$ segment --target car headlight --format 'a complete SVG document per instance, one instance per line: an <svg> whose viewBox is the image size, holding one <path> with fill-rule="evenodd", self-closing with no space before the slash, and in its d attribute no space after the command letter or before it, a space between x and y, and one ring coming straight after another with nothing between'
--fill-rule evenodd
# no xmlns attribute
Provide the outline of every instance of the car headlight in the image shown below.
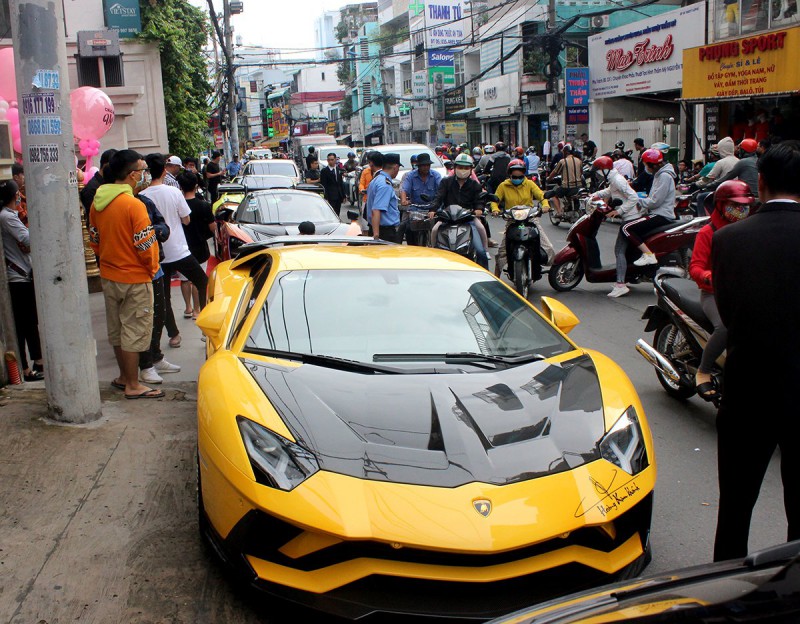
<svg viewBox="0 0 800 624"><path fill-rule="evenodd" d="M625 411L611 428L598 443L598 448L602 457L620 468L629 474L634 475L645 469L649 464L644 439L636 410L631 406Z"/></svg>
<svg viewBox="0 0 800 624"><path fill-rule="evenodd" d="M531 209L529 206L524 208L515 208L511 211L513 219L519 221L523 221L527 219L530 213Z"/></svg>
<svg viewBox="0 0 800 624"><path fill-rule="evenodd" d="M237 421L257 482L278 489L289 491L295 488L319 470L319 465L313 454L298 444L294 443L246 418L239 416Z"/></svg>

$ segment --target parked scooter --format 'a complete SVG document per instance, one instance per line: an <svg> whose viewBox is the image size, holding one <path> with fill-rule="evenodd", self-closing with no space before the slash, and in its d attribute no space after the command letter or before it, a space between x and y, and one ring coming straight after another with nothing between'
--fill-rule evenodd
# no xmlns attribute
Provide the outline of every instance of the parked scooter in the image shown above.
<svg viewBox="0 0 800 624"><path fill-rule="evenodd" d="M657 302L647 308L642 318L648 320L644 332L655 332L652 347L640 338L636 344L636 350L654 367L658 380L669 395L680 400L688 399L696 393L695 376L699 367L704 349L714 327L704 314L701 304L701 292L694 282L676 277L668 268L658 272L654 280ZM718 406L721 399L722 377L725 355L723 354L718 360L710 376L717 390L713 403Z"/></svg>
<svg viewBox="0 0 800 624"><path fill-rule="evenodd" d="M613 200L609 206L603 200L588 202L587 214L580 218L568 232L566 246L555 255L548 277L550 285L557 291L568 291L576 287L584 277L591 283L612 283L616 281L615 263L603 265L597 240L597 234L603 221L619 200ZM653 277L660 266L677 267L687 276L694 240L698 232L708 221L708 217L702 217L687 221L675 221L658 228L649 234L645 242L657 257L658 265L637 266L632 263L641 255L637 248L629 245L627 256L628 260L627 282L636 283Z"/></svg>
<svg viewBox="0 0 800 624"><path fill-rule="evenodd" d="M534 206L519 205L503 211L502 217L509 222L505 234L506 255L508 264L512 268L514 288L521 296L527 299L531 285L542 277L542 266L547 265L547 255L541 246L539 227L534 220L542 214L541 208L538 204Z"/></svg>

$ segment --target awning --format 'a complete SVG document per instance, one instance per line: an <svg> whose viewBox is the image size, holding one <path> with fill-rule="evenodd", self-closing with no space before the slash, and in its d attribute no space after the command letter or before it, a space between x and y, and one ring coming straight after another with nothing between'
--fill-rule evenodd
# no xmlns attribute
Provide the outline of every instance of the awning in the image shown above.
<svg viewBox="0 0 800 624"><path fill-rule="evenodd" d="M449 114L449 116L453 117L460 116L466 116L470 114L474 113L480 109L480 107L476 106L474 107L470 107L459 110Z"/></svg>
<svg viewBox="0 0 800 624"><path fill-rule="evenodd" d="M275 148L279 147L281 139L277 138L269 138L263 140L259 142L259 146L263 148Z"/></svg>
<svg viewBox="0 0 800 624"><path fill-rule="evenodd" d="M278 99L282 97L289 91L289 87L284 88L280 89L274 91L267 96L267 100L271 100Z"/></svg>
<svg viewBox="0 0 800 624"><path fill-rule="evenodd" d="M334 140L338 143L345 143L349 141L352 137L352 134L347 134L335 137L334 136Z"/></svg>

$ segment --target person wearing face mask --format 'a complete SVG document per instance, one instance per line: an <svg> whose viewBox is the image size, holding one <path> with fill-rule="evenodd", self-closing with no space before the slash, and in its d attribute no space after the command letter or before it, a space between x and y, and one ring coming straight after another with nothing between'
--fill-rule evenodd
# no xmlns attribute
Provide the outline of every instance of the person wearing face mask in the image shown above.
<svg viewBox="0 0 800 624"><path fill-rule="evenodd" d="M595 193L591 199L613 200L618 199L623 203L608 213L607 217L617 217L621 219L624 225L640 217L642 212L638 204L638 195L629 184L627 179L615 168L612 158L602 155L593 162L593 170L599 173L607 184L603 189ZM614 298L628 294L630 291L626 284L626 278L628 263L626 254L628 247L628 241L620 227L615 246L616 268L616 283L608 296Z"/></svg>
<svg viewBox="0 0 800 624"><path fill-rule="evenodd" d="M637 266L644 266L658 263L655 255L643 241L652 230L675 220L675 186L676 174L671 164L664 161L664 156L661 150L651 148L645 151L642 158L647 170L653 177L652 187L647 197L638 199L638 203L644 212L643 216L637 218L623 225L621 230L628 243L634 245L642 252L642 256L633 262Z"/></svg>
<svg viewBox="0 0 800 624"><path fill-rule="evenodd" d="M453 161L455 174L444 178L439 186L435 197L432 203L432 208L429 217L434 218L436 209L455 204L472 211L475 217L472 221L473 239L478 265L488 269L488 237L485 229L480 220L484 210L484 203L481 197L483 190L480 183L470 178L474 167L473 158L467 154L461 154ZM435 223L431 233L431 240L435 242L440 223Z"/></svg>
<svg viewBox="0 0 800 624"><path fill-rule="evenodd" d="M545 213L550 209L548 200L544 196L544 192L532 181L526 177L527 166L523 160L515 159L510 162L508 169L509 178L500 184L495 191L500 203L508 209L515 206L533 206L534 201L540 202ZM508 224L501 240L495 262L495 274L498 278L507 262L506 233L508 227L513 227L513 222ZM539 228L541 248L546 252L549 264L555 255L555 251L544 230L540 225L539 218L534 218L535 222ZM514 277L512 264L508 264L507 273L512 282ZM491 203L491 209L494 214L500 213L498 205Z"/></svg>
<svg viewBox="0 0 800 624"><path fill-rule="evenodd" d="M706 316L712 324L714 329L705 347L695 379L696 389L699 396L708 401L713 401L719 391L712 382L711 373L716 361L725 349L727 338L727 331L721 320L714 296L712 280L712 239L715 232L730 224L741 220L748 216L755 203L755 199L748 184L739 180L730 180L722 183L714 193L714 208L709 223L698 232L692 254L689 272L692 278L701 290L701 305Z"/></svg>
<svg viewBox="0 0 800 624"><path fill-rule="evenodd" d="M144 204L134 196L134 190L144 187L147 164L138 153L132 150L121 150L110 159L107 174L108 182L98 188L90 210L89 229L90 245L98 258L105 303L108 337L119 366L119 375L115 381L118 387L124 387L125 397L131 399L164 397L164 393L142 385L138 374L139 354L149 348L153 325L153 292L152 281L158 270L158 246L155 232Z"/></svg>

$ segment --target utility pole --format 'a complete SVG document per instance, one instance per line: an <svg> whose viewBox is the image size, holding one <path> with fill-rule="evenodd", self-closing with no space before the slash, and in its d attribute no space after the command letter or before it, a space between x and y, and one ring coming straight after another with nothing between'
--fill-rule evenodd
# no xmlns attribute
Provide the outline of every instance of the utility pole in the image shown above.
<svg viewBox="0 0 800 624"><path fill-rule="evenodd" d="M96 348L92 333L75 165L63 12L62 3L49 0L11 0L11 19L29 219L33 269L45 367L45 381L50 416L59 421L83 423L95 420L102 415L96 364ZM28 120L37 121L28 127Z"/></svg>
<svg viewBox="0 0 800 624"><path fill-rule="evenodd" d="M230 0L223 0L224 11L223 16L228 85L228 104L229 122L228 126L230 146L230 154L226 155L229 162L234 155L239 155L239 140L238 117L236 109L236 95L238 88L235 79L235 70L234 63L232 30L230 21L231 15Z"/></svg>

